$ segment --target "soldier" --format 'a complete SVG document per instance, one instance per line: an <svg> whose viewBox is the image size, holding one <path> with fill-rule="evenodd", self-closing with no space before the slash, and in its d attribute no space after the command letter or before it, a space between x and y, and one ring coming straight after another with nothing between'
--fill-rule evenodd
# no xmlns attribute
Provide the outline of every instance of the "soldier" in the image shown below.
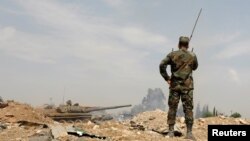
<svg viewBox="0 0 250 141"><path fill-rule="evenodd" d="M178 43L179 50L177 51L173 51L166 56L161 62L159 67L160 71L160 73L169 85L169 93L168 106L169 104L168 119L169 131L168 136L173 137L174 135L174 127L179 100L181 99L182 102L185 115L185 121L187 129L187 132L186 139L196 140L195 139L192 133L193 119L193 84L192 71L197 69L198 65L198 63L196 55L192 52L188 51L189 43L189 38L187 37L181 36L179 39L179 45ZM166 69L169 64L171 67L171 78L167 73Z"/></svg>

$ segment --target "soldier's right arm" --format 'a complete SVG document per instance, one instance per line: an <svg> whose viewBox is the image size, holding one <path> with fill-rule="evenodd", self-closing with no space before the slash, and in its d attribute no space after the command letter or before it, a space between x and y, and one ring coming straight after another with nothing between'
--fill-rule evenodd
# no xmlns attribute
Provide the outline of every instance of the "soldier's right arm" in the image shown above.
<svg viewBox="0 0 250 141"><path fill-rule="evenodd" d="M193 68L191 69L196 70L198 67L198 60L196 56L197 55L194 55Z"/></svg>
<svg viewBox="0 0 250 141"><path fill-rule="evenodd" d="M193 52L189 52L190 54L193 58L191 59L193 59L192 64L191 66L192 70L196 70L198 67L198 60L196 54Z"/></svg>
<svg viewBox="0 0 250 141"><path fill-rule="evenodd" d="M159 66L160 73L165 80L168 81L170 80L170 76L168 74L166 68L167 70L167 65L170 65L171 60L170 55L167 55L161 62Z"/></svg>

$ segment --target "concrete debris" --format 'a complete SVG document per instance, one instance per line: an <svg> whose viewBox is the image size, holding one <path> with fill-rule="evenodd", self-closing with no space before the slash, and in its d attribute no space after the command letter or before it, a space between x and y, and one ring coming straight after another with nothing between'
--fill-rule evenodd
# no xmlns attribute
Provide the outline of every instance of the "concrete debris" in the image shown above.
<svg viewBox="0 0 250 141"><path fill-rule="evenodd" d="M92 125L93 123L90 121L87 122L88 125Z"/></svg>
<svg viewBox="0 0 250 141"><path fill-rule="evenodd" d="M97 130L99 127L99 125L96 125L92 128L95 130Z"/></svg>
<svg viewBox="0 0 250 141"><path fill-rule="evenodd" d="M57 138L62 137L64 137L68 135L67 130L66 132L66 128L61 125L57 124L59 125L50 125L50 127L53 137L57 139Z"/></svg>
<svg viewBox="0 0 250 141"><path fill-rule="evenodd" d="M7 125L5 124L0 123L0 131L7 128Z"/></svg>
<svg viewBox="0 0 250 141"><path fill-rule="evenodd" d="M50 130L48 130L44 131L46 130L41 131L43 130L38 130L35 134L28 138L30 139L27 140L32 141L51 141L53 138L51 133Z"/></svg>
<svg viewBox="0 0 250 141"><path fill-rule="evenodd" d="M144 128L149 130L163 128L168 127L167 122L166 124L167 119L167 115L166 112L165 112L161 110L158 109L154 111L149 111L140 113L132 119L130 123L132 127L135 126L140 127L142 129ZM152 120L149 119L154 119Z"/></svg>
<svg viewBox="0 0 250 141"><path fill-rule="evenodd" d="M219 115L219 118L224 119L226 119L226 117L222 115Z"/></svg>
<svg viewBox="0 0 250 141"><path fill-rule="evenodd" d="M20 127L29 127L27 128L31 127L35 127L33 126L40 128L48 128L48 125L42 123L34 122L32 122L23 120L21 121L16 122L18 123Z"/></svg>
<svg viewBox="0 0 250 141"><path fill-rule="evenodd" d="M199 118L198 121L204 123L205 121L205 119L201 118Z"/></svg>
<svg viewBox="0 0 250 141"><path fill-rule="evenodd" d="M239 124L248 125L249 123L243 119L236 119L236 120Z"/></svg>
<svg viewBox="0 0 250 141"><path fill-rule="evenodd" d="M118 129L114 127L111 127L112 130L117 131Z"/></svg>
<svg viewBox="0 0 250 141"><path fill-rule="evenodd" d="M166 122L167 120L167 116L166 112L160 110L156 110L154 111L144 112L139 114L130 121L130 126L134 128L131 128L135 130L135 129L143 131L149 131L160 134L166 136L168 133L168 126ZM174 135L179 137L183 135L183 131L179 126L183 124L185 120L185 118L183 122L183 118L178 118L178 122L179 121L174 127ZM182 122L180 122L181 120Z"/></svg>
<svg viewBox="0 0 250 141"><path fill-rule="evenodd" d="M139 124L133 121L130 121L130 125L132 128L130 129L135 129L144 131L145 129L145 127L141 124L139 122Z"/></svg>
<svg viewBox="0 0 250 141"><path fill-rule="evenodd" d="M152 116L148 119L151 120L153 120L157 118Z"/></svg>

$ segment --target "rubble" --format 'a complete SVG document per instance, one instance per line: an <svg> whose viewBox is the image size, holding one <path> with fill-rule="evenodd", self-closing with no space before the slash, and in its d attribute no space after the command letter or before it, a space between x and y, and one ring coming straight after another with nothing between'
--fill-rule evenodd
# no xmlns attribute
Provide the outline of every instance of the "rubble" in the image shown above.
<svg viewBox="0 0 250 141"><path fill-rule="evenodd" d="M8 106L8 103L4 102L4 101L0 95L0 108L4 108Z"/></svg>
<svg viewBox="0 0 250 141"><path fill-rule="evenodd" d="M4 108L0 108L0 121L2 126L3 124L6 128L4 130L0 130L0 139L5 141L14 140L29 140L29 138L36 134L37 130L48 130L47 126L45 126L54 122L49 118L45 117L45 115L38 109L36 109L27 104L22 104L17 102L11 101L7 101L8 106Z"/></svg>
<svg viewBox="0 0 250 141"><path fill-rule="evenodd" d="M85 136L86 137L94 138L101 139L105 139L107 138L103 136L99 136L91 134L90 134L83 130L82 129L71 126L70 126L66 128L68 134L75 135L79 137Z"/></svg>
<svg viewBox="0 0 250 141"><path fill-rule="evenodd" d="M28 138L29 141L51 141L53 138L51 133L50 130L44 130L46 131L38 130L35 134Z"/></svg>
<svg viewBox="0 0 250 141"><path fill-rule="evenodd" d="M139 114L130 121L131 127L135 127L132 129L144 130L142 131L146 130L153 131L164 136L168 134L167 113L163 111L158 109L154 111L150 111L144 112ZM184 124L185 119L182 118L184 117L179 117L181 118L177 118L177 124L175 124L174 129L175 130L174 132L175 136L179 136L179 137L183 135L183 131L182 128L179 127L183 124ZM159 118L160 117L162 118Z"/></svg>
<svg viewBox="0 0 250 141"><path fill-rule="evenodd" d="M8 127L4 124L0 123L0 131L7 128Z"/></svg>
<svg viewBox="0 0 250 141"><path fill-rule="evenodd" d="M66 128L59 124L55 124L57 125L50 125L50 127L53 137L56 139L60 137L64 137L68 135L67 130L66 132Z"/></svg>
<svg viewBox="0 0 250 141"><path fill-rule="evenodd" d="M201 118L199 118L198 121L202 123L206 122L205 121L205 119Z"/></svg>
<svg viewBox="0 0 250 141"><path fill-rule="evenodd" d="M150 130L155 129L153 130L157 130L161 128L166 128L168 126L166 122L167 120L167 116L166 112L165 112L161 110L158 109L154 111L149 111L141 113L134 117L131 121L135 123L137 125L143 125L146 129ZM159 118L160 117L162 118Z"/></svg>
<svg viewBox="0 0 250 141"><path fill-rule="evenodd" d="M185 141L186 127L184 117L177 117L176 121L175 132L176 137L172 138L168 138L166 135L168 131L167 118L167 112L160 110L149 111L140 113L131 119L123 121L111 120L99 122L87 121L69 123L69 122L62 123L56 122L46 116L42 110L34 108L26 104L16 103L18 102L8 102L9 106L0 109L0 139L4 141L14 140L27 141L66 141L99 141L104 139L108 141L128 141L132 140L137 141ZM193 133L198 141L203 141L207 140L207 125L214 124L222 124L226 125L233 124L239 125L244 124L250 124L250 120L247 119L226 117L212 117L208 118L202 118L194 120Z"/></svg>
<svg viewBox="0 0 250 141"><path fill-rule="evenodd" d="M249 123L243 119L236 119L236 122L240 124L247 125L249 125L250 123Z"/></svg>
<svg viewBox="0 0 250 141"><path fill-rule="evenodd" d="M16 123L18 123L20 127L29 127L44 128L48 128L48 125L41 123L36 122L32 122L24 120L19 121Z"/></svg>

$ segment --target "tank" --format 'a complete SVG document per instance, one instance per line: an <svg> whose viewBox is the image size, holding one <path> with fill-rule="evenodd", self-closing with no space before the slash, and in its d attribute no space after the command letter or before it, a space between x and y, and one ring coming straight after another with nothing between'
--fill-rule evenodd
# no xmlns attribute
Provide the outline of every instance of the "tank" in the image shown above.
<svg viewBox="0 0 250 141"><path fill-rule="evenodd" d="M62 120L66 120L64 121L73 120L95 120L95 117L98 117L98 120L110 119L111 118L107 118L105 115L99 116L92 116L94 115L90 113L96 111L101 111L106 110L115 109L127 107L131 107L133 105L121 105L117 106L101 107L85 107L77 105L71 105L67 104L69 105L61 105L54 110L47 110L47 114L45 115L55 120L59 121Z"/></svg>

